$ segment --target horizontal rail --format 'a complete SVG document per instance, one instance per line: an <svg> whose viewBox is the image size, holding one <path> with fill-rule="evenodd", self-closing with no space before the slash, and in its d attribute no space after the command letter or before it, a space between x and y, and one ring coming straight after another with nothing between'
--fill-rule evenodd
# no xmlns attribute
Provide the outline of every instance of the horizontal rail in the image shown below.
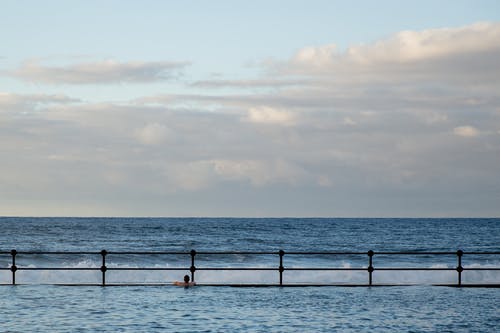
<svg viewBox="0 0 500 333"><path fill-rule="evenodd" d="M286 271L367 271L367 268L356 267L352 268L344 267L284 267L282 268Z"/></svg>
<svg viewBox="0 0 500 333"><path fill-rule="evenodd" d="M21 267L17 266L16 269L18 271L24 270L27 271L85 271L100 270L100 268L88 267Z"/></svg>
<svg viewBox="0 0 500 333"><path fill-rule="evenodd" d="M66 251L68 252L62 251L16 251L17 255L21 254L36 255L84 255L97 255L101 253L99 252L75 251ZM1 252L0 253L1 254L11 255L11 251L6 252L5 251Z"/></svg>
<svg viewBox="0 0 500 333"><path fill-rule="evenodd" d="M351 288L358 287L368 287L372 288L381 287L396 287L415 286L415 284L401 283L388 283L374 284L370 286L366 284L329 283L316 284L312 283L285 283L281 285L277 283L200 283L196 286L217 287L250 288L277 288L288 287L286 288L294 287L298 288L311 287L317 288L324 287L347 287ZM106 287L165 287L172 286L170 283L107 283ZM478 284L471 283L469 284L463 284L459 286L455 284L430 284L430 286L445 287L476 288L500 288L500 284L496 283ZM96 283L64 283L57 286L87 287L92 286L97 287L103 285ZM9 284L0 284L0 286L5 286ZM48 284L40 284L44 286Z"/></svg>
<svg viewBox="0 0 500 333"><path fill-rule="evenodd" d="M377 255L456 255L456 251L454 252L432 252L408 251L392 252L382 251L380 252L376 252Z"/></svg>
<svg viewBox="0 0 500 333"><path fill-rule="evenodd" d="M107 252L108 255L112 254L113 255L185 255L190 253L188 252L168 251L147 251L141 252L121 251L111 251Z"/></svg>
<svg viewBox="0 0 500 333"><path fill-rule="evenodd" d="M196 271L248 271L275 271L278 269L275 267L196 267Z"/></svg>
<svg viewBox="0 0 500 333"><path fill-rule="evenodd" d="M318 252L302 252L292 251L288 252L289 251L285 252L287 255L365 255L368 253L364 252Z"/></svg>
<svg viewBox="0 0 500 333"><path fill-rule="evenodd" d="M477 251L465 252L461 250L455 251L385 251L375 252L371 250L366 252L352 251L313 251L309 252L301 251L212 251L142 251L109 251L105 250L97 251L22 251L13 250L9 251L0 251L0 255L10 255L12 259L10 266L0 268L1 271L12 271L12 284L16 284L16 271L100 271L102 275L102 286L106 286L106 271L189 271L193 282L196 271L277 271L279 275L279 283L273 284L264 283L260 286L273 285L284 286L309 285L313 286L344 285L353 285L340 283L306 284L293 284L283 282L283 272L288 271L363 271L368 272L368 282L366 286L382 285L373 283L373 273L379 271L456 271L458 280L453 286L467 286L462 281L462 272L467 271L500 271L500 267L474 267L462 265L462 259L464 255L480 255L485 256L500 255L500 251ZM51 256L70 255L76 256L83 255L90 255L99 256L102 261L101 267L42 267L20 266L16 265L16 259L20 256L25 260L28 255L47 255ZM142 256L156 256L163 255L190 256L190 265L180 267L110 267L105 264L110 255L115 256L127 255ZM395 256L422 256L420 255L435 256L457 256L457 267L375 267L373 261L374 256L390 257ZM210 256L233 256L231 255L279 256L279 265L259 267L242 267L238 266L228 267L195 267L195 258ZM368 256L368 265L360 267L333 267L329 266L317 267L289 267L284 265L284 257L295 256ZM500 286L499 281L495 283L475 284L468 284L468 286ZM257 285L255 284L203 284L206 285ZM399 285L397 284L385 284L389 285Z"/></svg>
<svg viewBox="0 0 500 333"><path fill-rule="evenodd" d="M456 271L456 268L444 268L424 267L379 267L375 268L374 266L373 270L376 271Z"/></svg>
<svg viewBox="0 0 500 333"><path fill-rule="evenodd" d="M144 270L149 271L180 271L189 270L189 267L107 267L108 272L109 271L140 271Z"/></svg>
<svg viewBox="0 0 500 333"><path fill-rule="evenodd" d="M197 250L196 254L199 255L274 255L279 254L279 251L202 251L198 252Z"/></svg>
<svg viewBox="0 0 500 333"><path fill-rule="evenodd" d="M101 271L101 267L21 267L17 266L17 271L92 271L92 270ZM107 271L172 271L189 270L191 267L106 267ZM364 268L356 267L352 268L340 267L283 267L284 271L367 271L368 268ZM274 267L196 267L196 271L244 271L246 270L259 271L278 270ZM419 267L374 267L373 271L456 271L456 268L441 268ZM463 267L463 271L500 271L500 267L482 268ZM0 268L0 270L10 271L11 267L7 268Z"/></svg>
<svg viewBox="0 0 500 333"><path fill-rule="evenodd" d="M274 255L279 254L279 251L196 251L196 255ZM68 255L100 255L102 251L16 251L17 255L23 254L36 255ZM107 255L189 255L191 252L181 251L107 251ZM385 251L375 252L374 250L374 254L381 255L457 255L456 251L452 252L448 251L426 252L414 251ZM287 255L367 255L367 252L331 252L327 251L317 252L291 251L283 251ZM500 255L500 252L469 252L463 251L463 255ZM11 251L0 251L0 255L11 255Z"/></svg>

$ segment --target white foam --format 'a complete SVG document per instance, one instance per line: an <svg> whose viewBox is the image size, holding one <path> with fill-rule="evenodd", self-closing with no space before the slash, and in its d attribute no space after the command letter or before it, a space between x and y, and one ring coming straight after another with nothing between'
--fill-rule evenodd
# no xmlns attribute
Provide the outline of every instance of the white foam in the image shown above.
<svg viewBox="0 0 500 333"><path fill-rule="evenodd" d="M25 270L21 268L37 268L32 264L25 266L17 266L21 269L16 272L16 284L100 284L102 280L102 273L98 270L89 271L79 270L75 271L57 270ZM112 284L168 284L175 280L181 280L184 274L189 274L188 270L170 271L112 270L112 268L137 268L142 267L137 265L107 264L110 269L106 273L106 282ZM288 284L368 284L368 271L312 271L286 270L283 274L283 283ZM224 284L275 284L279 282L279 273L277 269L272 271L262 270L249 271L245 270L218 271L202 270L194 272L197 283ZM373 284L457 284L458 274L455 270L445 271L377 271L373 272ZM483 284L500 283L500 271L488 270L464 271L462 275L462 283ZM76 263L60 265L64 268L100 268L100 262L89 260L84 260ZM12 280L12 272L3 269L0 273L0 284L10 284ZM500 263L481 264L477 263L466 266L468 268L489 268L500 267ZM437 264L428 267L453 269L456 267ZM168 264L155 264L147 267L158 268L169 268ZM346 268L357 267L345 262L340 267ZM270 266L254 266L253 267L265 268ZM396 267L405 267L404 263Z"/></svg>

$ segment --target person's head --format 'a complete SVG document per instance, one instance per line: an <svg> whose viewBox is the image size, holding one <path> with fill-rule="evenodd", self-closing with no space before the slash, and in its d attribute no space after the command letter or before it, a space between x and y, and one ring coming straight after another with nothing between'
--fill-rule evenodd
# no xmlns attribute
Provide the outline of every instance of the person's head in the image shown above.
<svg viewBox="0 0 500 333"><path fill-rule="evenodd" d="M189 283L190 279L189 275L185 275L184 277L184 281L185 283Z"/></svg>

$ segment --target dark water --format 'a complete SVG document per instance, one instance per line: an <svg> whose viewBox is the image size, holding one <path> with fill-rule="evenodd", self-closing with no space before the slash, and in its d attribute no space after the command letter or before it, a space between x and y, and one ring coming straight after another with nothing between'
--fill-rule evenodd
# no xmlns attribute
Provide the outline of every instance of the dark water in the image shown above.
<svg viewBox="0 0 500 333"><path fill-rule="evenodd" d="M487 251L500 249L500 219L298 219L182 218L22 218L0 218L0 249L7 250L13 248L26 251L96 251L104 248L115 251L152 251L189 250L194 248L200 251L230 251L249 250L262 251L283 249L290 251L366 251L370 249L381 251L401 251L406 250L419 251L446 251L460 249L467 251Z"/></svg>

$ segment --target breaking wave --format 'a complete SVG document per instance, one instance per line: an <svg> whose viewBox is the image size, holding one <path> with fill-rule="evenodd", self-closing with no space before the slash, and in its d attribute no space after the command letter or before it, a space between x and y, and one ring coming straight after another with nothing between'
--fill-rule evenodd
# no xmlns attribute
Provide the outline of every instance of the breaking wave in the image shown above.
<svg viewBox="0 0 500 333"><path fill-rule="evenodd" d="M21 284L100 284L102 280L101 263L93 260L83 260L72 264L64 264L58 267L66 269L81 269L90 268L94 270L28 270L33 268L42 267L34 264L24 265L18 265L19 269L16 273L16 283ZM170 284L175 280L181 280L184 274L189 274L189 270L176 265L160 264L149 265L148 267L158 270L137 270L145 266L137 265L115 264L111 263L107 265L106 284ZM278 267L271 265L248 265L255 268L273 268L273 270L232 270L228 271L210 270L196 270L194 279L200 284L277 284L279 280ZM457 284L458 275L453 265L435 264L427 267L453 269L448 271L427 271L423 270L407 271L373 271L373 284L411 284L420 285L443 284ZM303 267L305 266L286 266L283 275L283 284L368 284L368 274L367 270L357 271L331 271L313 270L303 271L286 269ZM472 263L464 268L478 268L482 270L467 270L462 273L462 284L500 284L500 270L484 270L490 268L500 267L500 263ZM12 273L5 269L0 271L0 284L10 284L12 280ZM366 266L356 266L344 261L338 268L362 268L366 270ZM402 263L392 267L408 267L408 263ZM173 267L179 267L179 270L160 270ZM237 267L229 265L225 267ZM8 265L3 267L9 269ZM117 268L121 270L112 270Z"/></svg>

